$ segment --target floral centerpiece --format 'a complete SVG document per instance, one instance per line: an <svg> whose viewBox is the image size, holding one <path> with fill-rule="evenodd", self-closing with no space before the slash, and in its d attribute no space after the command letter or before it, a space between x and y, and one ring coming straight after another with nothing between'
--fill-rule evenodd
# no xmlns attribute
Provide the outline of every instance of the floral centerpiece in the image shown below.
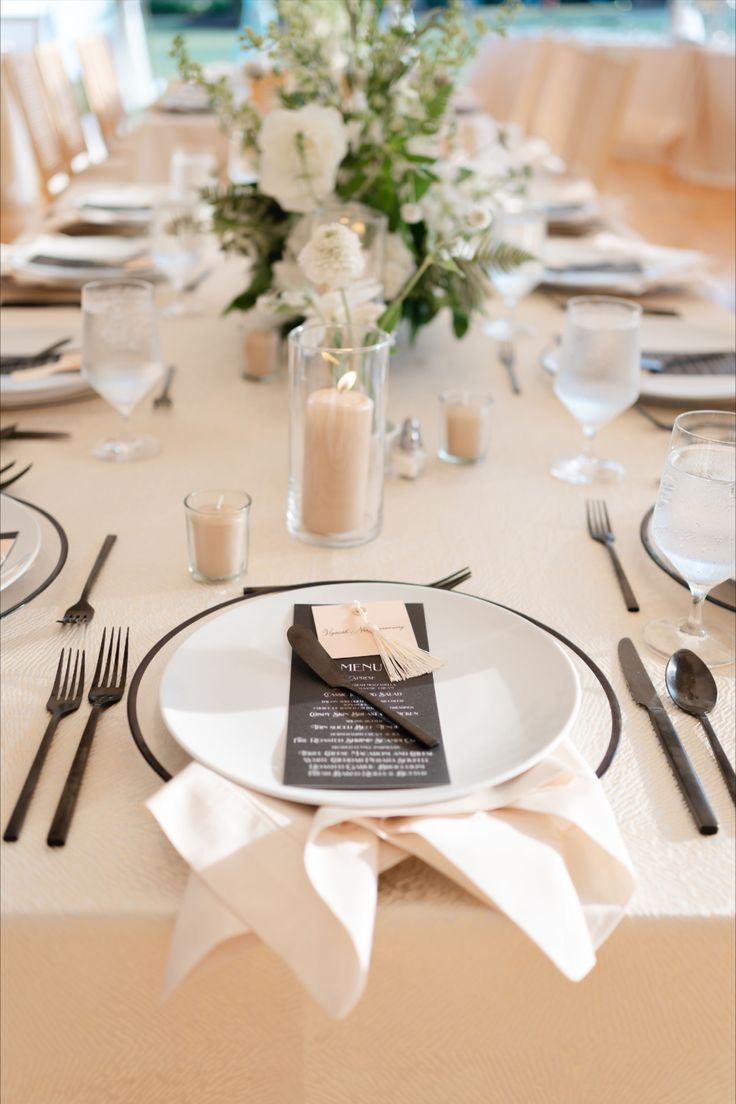
<svg viewBox="0 0 736 1104"><path fill-rule="evenodd" d="M388 230L381 281L382 299L354 303L389 333L405 318L413 336L443 308L450 309L455 334L461 338L489 295L488 267L510 268L527 259L526 253L493 240L492 221L499 192L516 187L524 171L483 172L452 154L453 118L450 99L480 28L469 28L459 0L416 21L410 0L276 0L278 19L262 37L246 27L241 45L266 61L279 104L262 115L252 99L239 99L228 79L208 80L202 67L191 59L180 35L172 47L183 78L205 87L227 128L240 134L243 149L252 155L254 180L207 192L222 249L249 258L249 283L227 309L248 310L257 305L293 319L315 315L333 322L350 321L350 288L336 297L334 280L320 283L314 266L296 263L310 236L309 214L336 203L359 203L386 216ZM262 62L250 63L253 74Z"/></svg>

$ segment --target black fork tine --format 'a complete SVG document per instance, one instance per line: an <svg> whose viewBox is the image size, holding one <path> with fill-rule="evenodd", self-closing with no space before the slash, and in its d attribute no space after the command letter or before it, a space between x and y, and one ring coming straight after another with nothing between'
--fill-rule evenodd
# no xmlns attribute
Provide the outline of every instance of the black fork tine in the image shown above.
<svg viewBox="0 0 736 1104"><path fill-rule="evenodd" d="M115 630L112 629L109 641L104 672L101 683L102 686L108 686L111 663L115 639Z"/></svg>
<svg viewBox="0 0 736 1104"><path fill-rule="evenodd" d="M92 689L98 688L100 684L100 675L105 652L106 634L106 629L103 629L103 632L95 671L93 677L91 690Z"/></svg>
<svg viewBox="0 0 736 1104"><path fill-rule="evenodd" d="M607 504L603 500L602 505L603 516L605 523L605 528L608 535L611 539L613 536L613 532L607 508Z"/></svg>
<svg viewBox="0 0 736 1104"><path fill-rule="evenodd" d="M12 461L0 467L0 475L7 471L15 465L16 461Z"/></svg>
<svg viewBox="0 0 736 1104"><path fill-rule="evenodd" d="M118 628L114 662L112 673L110 680L107 684L113 687L117 687L117 676L120 653L121 635L122 629Z"/></svg>
<svg viewBox="0 0 736 1104"><path fill-rule="evenodd" d="M120 689L124 690L126 683L128 661L129 639L129 626L126 630L126 635L123 656L122 668L120 676L120 682L118 685Z"/></svg>
<svg viewBox="0 0 736 1104"><path fill-rule="evenodd" d="M589 532L590 536L593 537L594 531L592 522L591 509L591 505L592 505L590 500L586 500L586 515L587 525Z"/></svg>
<svg viewBox="0 0 736 1104"><path fill-rule="evenodd" d="M62 647L56 672L55 678L50 697L51 699L55 699L59 688L63 664L64 658L64 650Z"/></svg>
<svg viewBox="0 0 736 1104"><path fill-rule="evenodd" d="M61 689L59 695L59 700L65 700L69 689L70 689L70 678L73 653L70 647L68 654L65 672Z"/></svg>
<svg viewBox="0 0 736 1104"><path fill-rule="evenodd" d="M68 687L65 681L65 690L64 697L74 701L75 694L75 690L77 683L77 678L79 662L79 649L77 649L75 656L74 667L72 677ZM70 650L70 659L71 657L71 648Z"/></svg>
<svg viewBox="0 0 736 1104"><path fill-rule="evenodd" d="M80 704L83 693L85 678L85 652L83 648L81 652L81 665L78 683L76 685L76 689L74 699L75 704ZM77 668L75 662L75 677Z"/></svg>

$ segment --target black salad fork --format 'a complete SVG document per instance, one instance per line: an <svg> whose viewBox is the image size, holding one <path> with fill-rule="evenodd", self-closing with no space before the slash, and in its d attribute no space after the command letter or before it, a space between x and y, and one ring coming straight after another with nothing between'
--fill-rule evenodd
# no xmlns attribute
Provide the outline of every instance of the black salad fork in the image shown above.
<svg viewBox="0 0 736 1104"><path fill-rule="evenodd" d="M58 623L63 624L86 624L92 620L95 611L87 599L94 583L98 576L116 539L116 535L110 534L105 539L91 570L79 599L67 609Z"/></svg>
<svg viewBox="0 0 736 1104"><path fill-rule="evenodd" d="M96 667L88 697L92 708L64 786L47 839L48 845L52 847L64 846L76 805L100 714L109 707L121 701L125 690L128 660L129 630L126 629L124 647L121 658L122 629L110 631L109 643L106 641L107 631L103 631Z"/></svg>
<svg viewBox="0 0 736 1104"><path fill-rule="evenodd" d="M631 612L639 612L639 606L613 545L615 540L606 504L603 500L587 500L586 505L586 512L588 529L592 539L602 544L606 547L612 562L627 608Z"/></svg>
<svg viewBox="0 0 736 1104"><path fill-rule="evenodd" d="M66 659L66 667L64 663L65 655L62 648L53 686L46 707L51 717L46 729L3 835L3 839L8 842L17 842L54 734L61 718L76 711L81 704L85 678L85 652L77 649L72 669L73 651L69 648Z"/></svg>

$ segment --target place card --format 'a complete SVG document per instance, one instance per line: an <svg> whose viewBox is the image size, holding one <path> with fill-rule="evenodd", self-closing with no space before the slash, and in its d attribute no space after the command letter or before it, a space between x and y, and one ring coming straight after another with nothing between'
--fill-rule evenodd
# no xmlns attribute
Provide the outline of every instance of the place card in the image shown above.
<svg viewBox="0 0 736 1104"><path fill-rule="evenodd" d="M13 546L18 536L18 531L1 533L0 534L0 566L3 565Z"/></svg>
<svg viewBox="0 0 736 1104"><path fill-rule="evenodd" d="M376 655L375 639L365 623L356 613L351 604L311 607L318 640L333 659ZM417 642L406 604L398 600L361 604L367 615L367 620L378 627L382 633L411 647L417 647Z"/></svg>
<svg viewBox="0 0 736 1104"><path fill-rule="evenodd" d="M292 658L284 779L286 785L332 789L400 789L447 784L450 779L444 751L433 674L391 684L372 643L371 651L364 650L367 633L343 634L339 632L331 640L330 647L345 648L344 641L352 634L353 646L360 650L335 657L351 678L395 710L410 718L441 742L433 749L426 748L357 696L325 685L295 653ZM398 617L407 620L416 643L423 648L429 648L423 605L419 603L374 603L365 608L388 624L399 624ZM315 630L340 624L347 606L317 607L295 604L294 623ZM327 648L327 637L321 635L320 642ZM395 609L380 611L381 606Z"/></svg>

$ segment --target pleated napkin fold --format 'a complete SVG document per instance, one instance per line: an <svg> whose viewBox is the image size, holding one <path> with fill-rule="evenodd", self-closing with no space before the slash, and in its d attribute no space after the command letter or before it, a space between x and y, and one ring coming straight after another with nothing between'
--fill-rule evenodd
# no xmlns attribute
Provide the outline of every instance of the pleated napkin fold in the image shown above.
<svg viewBox="0 0 736 1104"><path fill-rule="evenodd" d="M634 888L633 870L615 820L598 778L571 746L563 742L552 755L517 778L450 802L385 810L303 806L248 791L197 764L190 765L149 800L148 807L191 871L175 929L165 978L166 995L216 946L234 936L253 932L286 961L308 992L330 1016L345 1017L361 998L369 972L379 873L414 854L518 925L571 981L581 980L595 964L595 951L622 917Z"/></svg>

